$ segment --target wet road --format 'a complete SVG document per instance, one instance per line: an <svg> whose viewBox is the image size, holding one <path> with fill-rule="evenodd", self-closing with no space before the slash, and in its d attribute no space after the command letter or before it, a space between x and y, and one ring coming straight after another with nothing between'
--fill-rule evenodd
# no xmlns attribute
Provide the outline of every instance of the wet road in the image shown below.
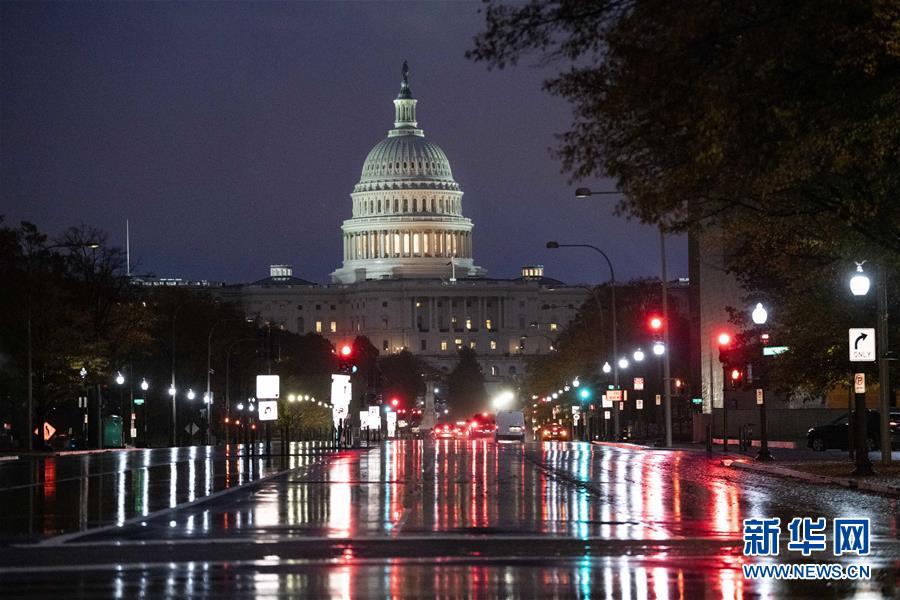
<svg viewBox="0 0 900 600"><path fill-rule="evenodd" d="M101 485L105 508L86 520L100 529L85 529L75 510L56 508L57 525L39 531L64 535L46 537L36 546L10 546L0 549L0 588L13 596L69 594L74 596L176 598L238 596L277 597L593 597L614 598L897 597L900 586L900 501L839 488L815 487L723 467L700 452L660 451L572 443L496 444L490 441L395 441L367 450L331 452L321 448L293 447L291 457L272 459L228 457L201 449L152 450L144 467L140 451L102 458L107 470L122 460L130 467L104 476L113 482ZM804 582L744 579L740 565L751 560L742 555L742 519L753 517L781 517L783 524L795 516L872 518L873 555L864 559L829 556L805 559L798 553L783 553L778 562L823 562L871 565L871 581ZM247 478L269 478L222 493L238 470ZM22 519L3 517L3 535L21 534ZM1 506L10 506L16 490L0 489ZM136 474L146 467L147 477L146 491ZM43 523L41 511L33 509L32 523Z"/></svg>

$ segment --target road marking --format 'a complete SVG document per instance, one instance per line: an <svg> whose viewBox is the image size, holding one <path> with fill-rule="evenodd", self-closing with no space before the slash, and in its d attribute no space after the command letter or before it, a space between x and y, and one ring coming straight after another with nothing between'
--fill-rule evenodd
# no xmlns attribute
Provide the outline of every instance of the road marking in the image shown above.
<svg viewBox="0 0 900 600"><path fill-rule="evenodd" d="M235 486L223 489L202 497L143 515L133 517L120 522L83 531L73 532L56 536L39 542L33 546L58 546L66 544L71 540L122 528L137 523L157 518L181 509L198 505L236 491L260 484L295 471L307 468L312 465L305 465L279 471L275 473Z"/></svg>

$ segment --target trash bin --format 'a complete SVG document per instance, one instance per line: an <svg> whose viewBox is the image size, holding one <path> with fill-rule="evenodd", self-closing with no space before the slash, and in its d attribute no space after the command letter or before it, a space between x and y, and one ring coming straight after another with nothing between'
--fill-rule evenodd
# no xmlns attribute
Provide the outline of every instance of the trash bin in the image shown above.
<svg viewBox="0 0 900 600"><path fill-rule="evenodd" d="M111 415L103 419L103 442L102 446L105 448L123 448L122 425L122 417L118 415Z"/></svg>

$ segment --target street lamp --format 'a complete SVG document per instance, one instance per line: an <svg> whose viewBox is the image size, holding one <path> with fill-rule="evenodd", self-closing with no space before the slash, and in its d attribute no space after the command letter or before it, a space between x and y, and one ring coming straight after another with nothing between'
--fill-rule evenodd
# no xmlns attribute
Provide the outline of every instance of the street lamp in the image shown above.
<svg viewBox="0 0 900 600"><path fill-rule="evenodd" d="M639 348L633 353L633 357L636 362L641 362L644 360L645 356L644 352Z"/></svg>
<svg viewBox="0 0 900 600"><path fill-rule="evenodd" d="M878 365L880 427L879 431L882 465L889 466L891 461L890 396L891 392L889 366L888 361L894 359L889 351L888 336L887 285L884 268L877 270L875 286L876 298L876 356ZM867 437L868 439L865 409L865 393L856 395L855 410L857 417L856 464L855 475L872 474L871 463L868 458ZM867 295L871 284L869 278L863 270L863 265L866 261L856 262L856 271L850 281L850 290L853 295L859 297Z"/></svg>
<svg viewBox="0 0 900 600"><path fill-rule="evenodd" d="M120 386L124 384L125 380L125 379L121 372L117 371L117 374L115 380L116 384L120 385Z"/></svg>
<svg viewBox="0 0 900 600"><path fill-rule="evenodd" d="M760 449L757 455L756 459L761 462L771 462L774 458L768 448L767 421L767 410L765 394L765 389L764 387L759 390L761 396L758 400L760 408ZM768 313L762 303L757 303L751 314L751 318L756 325L764 325L767 321Z"/></svg>
<svg viewBox="0 0 900 600"><path fill-rule="evenodd" d="M854 296L866 296L870 288L870 280L863 270L863 265L866 261L856 262L856 271L850 281L850 290Z"/></svg>
<svg viewBox="0 0 900 600"><path fill-rule="evenodd" d="M608 361L602 365L602 369L603 373L608 374L612 371L612 367Z"/></svg>
<svg viewBox="0 0 900 600"><path fill-rule="evenodd" d="M662 356L665 352L665 343L659 341L654 342L652 350L654 355L658 356Z"/></svg>
<svg viewBox="0 0 900 600"><path fill-rule="evenodd" d="M611 260L605 252L596 246L588 244L561 244L556 241L549 241L545 244L547 249L570 248L588 248L600 254L605 260L610 272L610 281L609 279L612 326L612 334L613 356L618 355L617 334L617 325L615 291L616 286L614 269ZM619 389L619 385L618 368L613 368L613 375L615 389ZM618 408L615 409L615 429L616 437L618 434ZM587 191L589 196L590 192L584 188L579 188L579 191Z"/></svg>
<svg viewBox="0 0 900 600"><path fill-rule="evenodd" d="M29 251L26 257L26 286L24 302L26 309L26 361L27 365L26 418L26 431L23 437L26 441L26 448L29 452L33 450L34 444L34 424L33 420L34 412L33 381L34 377L33 370L32 309L32 258L35 252ZM89 248L87 249L95 250L101 247L97 241L86 241L78 243L61 243L40 247L39 250L46 251L59 248L66 248L70 250ZM99 383L97 389L97 440L98 448L102 448L102 401ZM83 380L87 372L81 375Z"/></svg>
<svg viewBox="0 0 900 600"><path fill-rule="evenodd" d="M194 392L190 387L187 393L187 399L192 401L196 397Z"/></svg>
<svg viewBox="0 0 900 600"><path fill-rule="evenodd" d="M149 388L149 384L145 378L142 378L142 380L140 384L140 387L142 391L147 391Z"/></svg>
<svg viewBox="0 0 900 600"><path fill-rule="evenodd" d="M766 323L768 315L768 313L761 303L757 303L751 314L752 321L758 325L762 325Z"/></svg>
<svg viewBox="0 0 900 600"><path fill-rule="evenodd" d="M665 325L663 332L663 341L667 348L669 343L669 326L667 280L667 267L665 243L665 234L661 223L659 227L661 268L661 291L663 314L662 318ZM669 353L664 354L664 371L663 375L666 435L666 446L671 448L672 442L671 388L670 383L670 364ZM588 188L582 187L576 189L575 194L577 198L586 198L590 196L611 195L619 195L620 191L593 191Z"/></svg>
<svg viewBox="0 0 900 600"><path fill-rule="evenodd" d="M617 364L618 368L623 370L628 368L629 364L629 362L627 358L623 357L619 359Z"/></svg>

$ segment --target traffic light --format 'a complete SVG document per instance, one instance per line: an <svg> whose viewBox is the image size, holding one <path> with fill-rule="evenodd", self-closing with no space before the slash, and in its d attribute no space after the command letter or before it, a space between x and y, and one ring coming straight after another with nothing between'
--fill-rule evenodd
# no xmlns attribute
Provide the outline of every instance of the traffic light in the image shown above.
<svg viewBox="0 0 900 600"><path fill-rule="evenodd" d="M730 334L726 332L722 332L717 335L717 340L719 348L719 359L721 363L726 364L730 361L730 357L732 348L732 338Z"/></svg>
<svg viewBox="0 0 900 600"><path fill-rule="evenodd" d="M590 388L584 387L580 387L578 394L579 398L583 401L588 401L592 396L592 392Z"/></svg>
<svg viewBox="0 0 900 600"><path fill-rule="evenodd" d="M399 405L400 402L398 397L393 397L390 402L392 407L396 409Z"/></svg>
<svg viewBox="0 0 900 600"><path fill-rule="evenodd" d="M648 320L648 325L650 330L654 332L660 332L664 326L664 322L663 318L657 315L652 315Z"/></svg>
<svg viewBox="0 0 900 600"><path fill-rule="evenodd" d="M731 387L734 389L738 387L740 383L743 378L743 373L740 369L736 368L732 368L730 372Z"/></svg>
<svg viewBox="0 0 900 600"><path fill-rule="evenodd" d="M349 375L356 372L356 367L354 364L354 354L352 346L349 344L342 344L337 352L338 356L339 370L341 374Z"/></svg>

